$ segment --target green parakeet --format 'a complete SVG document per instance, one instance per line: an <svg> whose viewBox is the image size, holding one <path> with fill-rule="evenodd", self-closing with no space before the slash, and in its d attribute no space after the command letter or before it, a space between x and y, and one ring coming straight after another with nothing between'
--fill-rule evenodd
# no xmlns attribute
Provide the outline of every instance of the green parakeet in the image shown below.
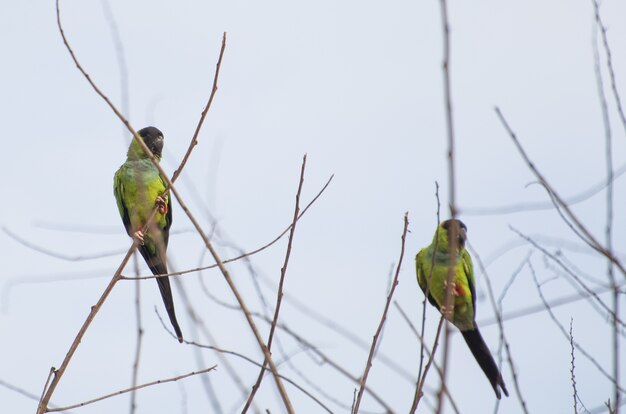
<svg viewBox="0 0 626 414"><path fill-rule="evenodd" d="M119 211L128 235L139 241L138 249L154 275L167 274L166 252L169 236L169 230L172 223L172 212L170 196L164 194L166 185L158 170L137 141L133 139L128 150L126 162L116 171L114 178L114 193ZM156 278L166 310L179 342L183 341L182 333L176 318L170 282L167 277ZM164 140L162 132L154 127L146 127L137 132L157 159L161 159ZM144 235L142 231L155 205L159 206L152 223Z"/></svg>
<svg viewBox="0 0 626 414"><path fill-rule="evenodd" d="M465 247L467 236L467 226L459 220L446 220L439 225L431 245L420 250L416 257L416 266L417 278L420 288L425 292L429 289L427 296L430 303L438 309L459 329L476 360L492 385L497 398L501 398L500 387L506 396L509 395L501 374L489 350L480 333L475 320L476 312L476 301L475 282L471 257ZM453 308L449 310L445 309L445 295L449 270L450 250L449 235L452 231L457 237L456 265L454 271L454 280L451 288L453 299L451 304Z"/></svg>

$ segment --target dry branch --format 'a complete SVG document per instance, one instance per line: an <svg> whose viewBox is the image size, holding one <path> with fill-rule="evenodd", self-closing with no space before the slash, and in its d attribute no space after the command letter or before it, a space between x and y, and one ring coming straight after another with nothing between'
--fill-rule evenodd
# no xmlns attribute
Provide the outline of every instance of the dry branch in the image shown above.
<svg viewBox="0 0 626 414"><path fill-rule="evenodd" d="M365 386L372 363L379 336L381 333L386 320L387 314L393 295L398 284L398 278L404 255L406 234L408 227L408 213L405 213L404 218L404 223L403 232L401 238L401 250L399 259L393 281L389 292L381 319L373 338L364 372L360 381L360 387L354 405L353 414L357 414L358 413Z"/></svg>
<svg viewBox="0 0 626 414"><path fill-rule="evenodd" d="M124 394L130 392L151 386L180 380L192 376L203 374L215 369L218 366L213 366L203 370L182 375L166 379L153 381L148 383L114 392L94 399L79 403L64 407L47 409L47 412L59 412L68 410L74 408L82 407L99 401Z"/></svg>
<svg viewBox="0 0 626 414"><path fill-rule="evenodd" d="M283 287L292 247L293 240L300 209L300 198L304 180L304 176L306 165L306 153L303 157L299 182L295 198L295 206L287 248L283 265L281 269L274 316L271 323L270 331L267 343L267 348L270 352L272 344L283 296ZM266 369L267 359L263 363L261 370L241 413L246 413L250 406L261 384Z"/></svg>
<svg viewBox="0 0 626 414"><path fill-rule="evenodd" d="M58 369L52 369L54 374L52 380L49 385L46 383L42 397L38 405L37 414L44 414L48 409L48 403L76 350L88 328L117 282L120 278L123 269L134 252L137 247L137 242L135 239L130 248L107 286L96 304L92 307L90 312L73 342L62 363ZM133 137L141 146L146 153L150 155L150 159L159 171L161 175L166 181L169 188L177 198L182 207L184 204L173 187L172 181L167 176L150 150L129 123L109 99L97 86L92 80L88 73L83 69L76 57L65 35L61 21L59 0L56 0L56 13L57 25L64 44L76 66L90 84L96 93L101 96L126 127L131 131ZM159 206L155 206L151 214L144 227L144 233L151 223ZM221 52L223 54L225 41L225 32L224 34ZM218 66L216 74L220 71ZM218 62L221 62L221 56Z"/></svg>

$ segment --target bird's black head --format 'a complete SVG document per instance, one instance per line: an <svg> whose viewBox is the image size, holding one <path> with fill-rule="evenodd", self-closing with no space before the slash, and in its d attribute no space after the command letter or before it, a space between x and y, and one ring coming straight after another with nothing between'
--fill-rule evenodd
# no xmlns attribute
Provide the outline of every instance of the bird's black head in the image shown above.
<svg viewBox="0 0 626 414"><path fill-rule="evenodd" d="M163 133L155 127L149 126L138 131L138 133L143 139L146 145L156 157L161 158L164 142Z"/></svg>
<svg viewBox="0 0 626 414"><path fill-rule="evenodd" d="M464 248L467 238L467 227L462 221L454 219L450 219L441 223L441 227L446 230L447 234L450 235L453 231L457 237L457 241L459 248Z"/></svg>

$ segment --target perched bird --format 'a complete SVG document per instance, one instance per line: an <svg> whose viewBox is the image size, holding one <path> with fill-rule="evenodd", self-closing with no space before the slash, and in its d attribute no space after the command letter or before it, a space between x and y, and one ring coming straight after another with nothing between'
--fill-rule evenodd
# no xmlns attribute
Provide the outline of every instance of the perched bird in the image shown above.
<svg viewBox="0 0 626 414"><path fill-rule="evenodd" d="M428 300L434 306L451 322L459 329L472 353L494 389L497 399L501 398L500 387L505 395L509 395L501 374L489 350L480 333L475 320L476 312L476 299L475 282L471 257L465 247L467 236L467 226L459 220L446 220L440 224L430 245L420 250L416 257L416 269L418 283L423 292L427 293ZM452 297L449 301L450 309L446 309L445 297L449 272L450 250L449 237L453 233L457 239L456 264L454 270L454 279L450 289Z"/></svg>
<svg viewBox="0 0 626 414"><path fill-rule="evenodd" d="M128 150L126 162L116 171L114 178L114 193L119 211L128 235L139 241L138 249L154 275L168 274L166 252L169 236L169 230L172 223L172 211L170 197L164 193L166 185L158 170L148 155L137 141L133 139ZM170 282L167 277L161 277L156 279L170 320L180 343L184 340L176 318ZM154 127L147 127L140 130L138 134L157 159L161 159L164 140L162 132ZM152 222L144 235L142 231L156 204L158 209Z"/></svg>

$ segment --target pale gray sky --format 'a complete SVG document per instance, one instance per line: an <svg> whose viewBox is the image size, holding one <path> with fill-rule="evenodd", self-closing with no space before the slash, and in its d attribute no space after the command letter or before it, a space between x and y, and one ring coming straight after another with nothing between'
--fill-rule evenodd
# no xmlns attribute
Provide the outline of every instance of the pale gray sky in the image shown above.
<svg viewBox="0 0 626 414"><path fill-rule="evenodd" d="M185 2L109 0L122 42L128 70L130 120L135 129L154 124L166 134L165 171L174 171L184 153L209 93L223 31L229 34L217 95L195 150L177 188L209 232L213 216L223 237L213 240L224 259L237 253L223 239L249 251L273 239L290 223L302 154L309 153L302 202L307 203L333 173L334 181L298 225L284 293L341 325L368 345L381 316L392 266L398 261L403 212L409 211L410 231L395 298L416 324L421 320L422 295L415 280L413 256L430 242L436 226L434 182L439 181L443 218L447 217L448 187L442 73L442 35L439 1ZM0 111L4 136L0 160L5 178L1 225L37 245L74 257L118 250L119 254L94 260L66 261L36 252L1 233L0 316L0 379L39 395L50 367L59 365L76 333L130 244L119 218L112 192L112 175L123 161L130 136L73 65L57 30L53 0L0 4L0 47L2 58ZM484 260L511 244L515 245L487 268L498 296L530 250L508 227L514 227L563 252L582 271L606 284L606 263L586 250L553 210L482 216L462 213L469 208L549 201L523 162L492 109L499 105L533 160L564 197L575 195L605 178L604 133L593 62L593 5L592 1L449 2L452 47L451 74L457 149L457 198L471 243ZM88 332L52 400L57 405L71 404L123 388L130 384L136 329L133 283L119 283ZM522 391L531 413L573 412L569 345L544 311L505 323ZM120 69L111 31L100 1L61 1L65 30L81 63L114 103L121 105ZM165 313L154 281L141 283L144 336L140 373L142 383L199 369L193 347L180 345L165 333L152 309ZM263 360L241 313L222 307L204 295L195 273L179 279L220 346ZM491 412L495 400L492 390L458 334L453 336L448 384L461 413ZM364 369L368 351L315 321L291 301L285 301L280 318L357 377ZM198 377L142 390L138 396L138 413L214 412ZM611 373L610 327L587 301L555 309L558 320L568 327L572 317L575 339ZM350 406L355 385L309 355L280 330L277 336L292 364L343 404ZM393 306L378 350L413 376L417 375L419 343ZM619 91L626 96L626 5L610 0L602 5ZM205 250L177 203L169 252L176 270L197 267ZM399 414L411 404L414 383L375 359L368 382ZM589 410L613 396L611 384L579 353L575 354L578 394ZM202 366L221 365L209 375L224 413L238 412L242 397L214 353L204 352ZM284 240L252 259L269 303L275 303L275 290L266 280L277 282L287 244ZM573 286L537 251L530 258L542 282L548 298L574 294ZM505 313L541 303L528 268L523 269L504 300ZM605 192L574 207L596 236L603 240ZM611 113L616 168L625 162L626 136L617 116L602 52L601 61ZM625 254L624 183L622 178L615 182L615 247ZM228 266L252 309L262 310L248 267L241 263ZM37 403L0 386L0 401L6 413L34 412ZM274 413L283 412L272 378L266 378L255 402ZM83 413L126 412L130 397L122 396L74 411ZM186 313L177 282L174 288L179 319L185 336L206 343ZM235 303L219 272L204 273L204 284L223 301ZM500 413L521 413L508 364L502 370L512 397L502 400ZM493 316L482 273L477 274L479 322ZM298 413L320 413L320 408L293 387L287 386ZM229 358L249 388L259 372L245 361ZM498 350L498 331L494 325L481 329L493 353ZM289 365L280 364L281 371L319 396ZM436 328L435 309L428 307L427 336L431 342ZM383 412L378 403L365 396L362 412ZM427 396L439 385L436 374L430 373ZM334 412L349 411L323 397ZM574 242L584 250L572 251L564 240ZM275 358L283 362L284 354L276 347Z"/></svg>

